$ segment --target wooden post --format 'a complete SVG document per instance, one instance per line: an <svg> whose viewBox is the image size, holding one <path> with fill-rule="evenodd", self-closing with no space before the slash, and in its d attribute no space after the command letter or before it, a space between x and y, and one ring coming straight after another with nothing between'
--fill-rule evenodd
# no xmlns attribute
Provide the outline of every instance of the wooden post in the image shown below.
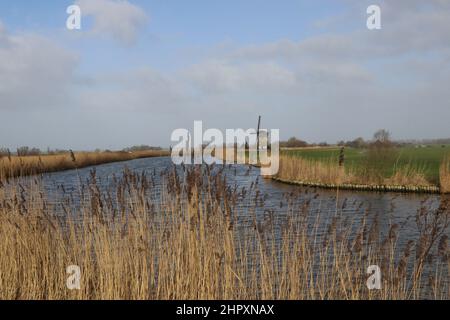
<svg viewBox="0 0 450 320"><path fill-rule="evenodd" d="M345 150L343 146L340 150L339 159L339 167L342 167L344 165L345 157L344 150Z"/></svg>
<svg viewBox="0 0 450 320"><path fill-rule="evenodd" d="M257 133L256 131L257 137L257 162L259 166L259 154L260 142L259 137L260 139L260 128L261 120L261 116L259 116L258 120Z"/></svg>

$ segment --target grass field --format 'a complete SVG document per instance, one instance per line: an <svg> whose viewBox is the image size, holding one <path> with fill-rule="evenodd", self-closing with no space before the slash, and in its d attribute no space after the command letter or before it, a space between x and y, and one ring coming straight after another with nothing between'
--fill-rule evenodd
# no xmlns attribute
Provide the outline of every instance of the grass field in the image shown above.
<svg viewBox="0 0 450 320"><path fill-rule="evenodd" d="M450 155L450 145L445 146L429 146L417 148L413 147L408 147L394 148L389 156L383 157L378 165L382 174L386 177L392 176L396 170L407 167L423 173L427 179L432 183L437 183L439 180L439 169L446 155ZM338 162L339 155L340 151L340 147L331 147L329 148L315 148L293 149L282 149L282 155L301 157L308 160L317 160L323 162ZM370 152L366 149L361 149L345 148L345 166L346 170L350 170L357 171L365 169L370 161Z"/></svg>

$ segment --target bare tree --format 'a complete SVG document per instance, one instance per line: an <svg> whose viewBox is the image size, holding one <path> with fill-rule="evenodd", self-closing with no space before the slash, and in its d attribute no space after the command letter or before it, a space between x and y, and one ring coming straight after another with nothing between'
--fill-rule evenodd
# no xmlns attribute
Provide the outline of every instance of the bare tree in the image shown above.
<svg viewBox="0 0 450 320"><path fill-rule="evenodd" d="M379 129L381 130L376 131L374 135L374 140L377 142L385 144L390 144L391 142L391 133L388 131L384 129Z"/></svg>
<svg viewBox="0 0 450 320"><path fill-rule="evenodd" d="M395 162L397 158L397 151L393 144L391 140L391 136L390 132L384 129L380 129L374 133L374 142L370 143L369 148L366 159L367 163L366 164L367 172L371 175L372 179L376 179L379 184L383 183L385 177L385 173L391 168L393 167Z"/></svg>

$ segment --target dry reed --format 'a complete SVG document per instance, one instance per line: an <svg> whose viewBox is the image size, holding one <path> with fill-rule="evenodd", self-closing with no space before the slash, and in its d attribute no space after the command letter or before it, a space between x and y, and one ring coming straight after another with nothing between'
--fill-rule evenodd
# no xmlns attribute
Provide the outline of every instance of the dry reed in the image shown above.
<svg viewBox="0 0 450 320"><path fill-rule="evenodd" d="M411 166L406 166L394 171L394 174L389 177L380 179L379 175L372 174L371 170L353 169L345 168L332 159L325 161L310 160L298 157L282 155L280 158L280 168L276 178L282 181L299 182L306 184L340 186L355 186L379 187L387 190L390 188L417 190L422 189L426 190L434 185L426 179L423 169Z"/></svg>
<svg viewBox="0 0 450 320"><path fill-rule="evenodd" d="M22 176L73 169L113 162L125 161L134 159L159 156L169 156L168 151L149 150L147 151L125 152L72 152L55 155L31 156L22 157L12 156L0 158L0 178L8 178Z"/></svg>
<svg viewBox="0 0 450 320"><path fill-rule="evenodd" d="M440 167L439 176L441 192L444 193L450 193L450 156L446 156L442 162Z"/></svg>
<svg viewBox="0 0 450 320"><path fill-rule="evenodd" d="M153 188L155 177L126 171L110 192L100 193L94 171L79 204L62 201L56 204L48 200L37 178L3 185L0 192L0 299L360 299L413 299L422 298L449 299L448 272L448 245L444 236L448 233L449 204L443 200L438 210L423 208L416 217L420 240L411 242L409 250L416 250L415 257L397 246L398 226L393 225L385 237L378 231L376 219L369 223L369 217L350 223L337 215L328 224L328 232L322 233L318 227L320 219L307 206L286 208L286 218L279 229L272 214L263 219L257 218L256 211L262 201L256 183L242 191L230 190L220 170L208 167L194 167L168 171L163 176L163 186L161 192ZM383 267L382 290L368 290L366 286L366 268L373 263ZM66 288L66 267L77 264L81 269L81 289L71 291ZM237 199L252 204L244 210L246 219L239 218L239 206ZM434 284L429 290L424 290L428 275L427 268L431 268ZM430 263L429 256L443 260L444 264ZM402 264L394 258L402 256ZM439 240L439 251L435 246Z"/></svg>

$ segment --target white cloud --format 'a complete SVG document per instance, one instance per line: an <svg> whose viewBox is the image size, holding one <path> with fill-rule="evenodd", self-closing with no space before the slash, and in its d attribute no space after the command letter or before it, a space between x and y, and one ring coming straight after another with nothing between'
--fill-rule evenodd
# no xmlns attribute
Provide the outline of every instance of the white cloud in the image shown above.
<svg viewBox="0 0 450 320"><path fill-rule="evenodd" d="M350 139L359 136L370 137L372 132L381 127L389 128L396 138L425 138L450 136L448 121L450 117L450 92L447 88L450 78L450 43L447 35L450 8L444 1L432 0L428 9L411 10L419 1L382 2L383 30L372 32L365 28L365 10L360 10L361 28L336 32L332 30L298 41L288 39L240 47L230 46L210 51L200 62L171 72L155 70L146 66L122 72L112 70L107 74L89 74L89 85L74 84L72 72L74 57L47 40L33 35L10 36L0 25L0 92L2 105L17 106L57 104L68 90L72 93L69 105L90 120L79 117L81 123L90 123L90 136L85 135L86 141L91 141L91 136L112 135L111 139L133 139L128 132L145 132L153 136L181 126L186 127L194 120L203 119L209 127L249 127L257 114L263 115L264 127L281 128L284 139L295 134L309 141ZM143 17L138 8L125 14L127 22L122 22L121 11L116 6L126 6L130 3L102 0L80 0L81 5L85 2L95 19L93 32L106 34L125 44L130 44L135 38ZM112 9L104 12L102 2L112 3ZM96 124L102 120L117 125ZM358 0L358 6L366 5Z"/></svg>
<svg viewBox="0 0 450 320"><path fill-rule="evenodd" d="M76 4L80 6L82 14L82 16L92 16L94 20L94 24L91 33L97 35L107 35L125 45L131 45L136 41L139 30L145 26L149 19L146 13L139 7L125 0L77 0Z"/></svg>
<svg viewBox="0 0 450 320"><path fill-rule="evenodd" d="M72 79L77 60L75 55L65 50L46 38L33 34L22 34L10 35L0 23L0 109L24 109L58 107L64 105Z"/></svg>
<svg viewBox="0 0 450 320"><path fill-rule="evenodd" d="M203 94L231 93L238 91L243 91L288 90L297 85L297 80L294 73L278 64L270 62L256 63L236 64L231 61L221 60L210 60L190 67L182 72L183 80L188 82L196 88L202 90Z"/></svg>
<svg viewBox="0 0 450 320"><path fill-rule="evenodd" d="M88 110L107 111L126 111L131 113L136 112L152 112L162 114L177 111L185 99L184 92L179 83L170 77L149 68L141 68L141 69L118 73L110 73L96 76L92 78L89 87L84 88L80 93L77 104Z"/></svg>
<svg viewBox="0 0 450 320"><path fill-rule="evenodd" d="M378 32L367 31L363 22L361 29L337 33L332 32L298 41L288 39L232 49L214 50L209 57L198 63L172 73L150 71L134 72L114 76L108 75L97 83L108 83L107 78L114 82L114 88L94 86L84 100L93 108L106 108L142 111L147 110L153 115L173 112L186 123L194 119L202 119L217 126L243 126L257 114L263 114L267 126L283 128L282 136L301 135L308 140L349 139L359 135L369 137L371 133L380 127L391 129L397 138L416 137L450 136L450 132L440 119L450 117L450 92L444 88L450 77L450 69L441 67L449 58L450 47L444 26L450 17L450 10L406 10L399 13L385 15L383 29ZM164 126L171 125L173 119L168 119Z"/></svg>

